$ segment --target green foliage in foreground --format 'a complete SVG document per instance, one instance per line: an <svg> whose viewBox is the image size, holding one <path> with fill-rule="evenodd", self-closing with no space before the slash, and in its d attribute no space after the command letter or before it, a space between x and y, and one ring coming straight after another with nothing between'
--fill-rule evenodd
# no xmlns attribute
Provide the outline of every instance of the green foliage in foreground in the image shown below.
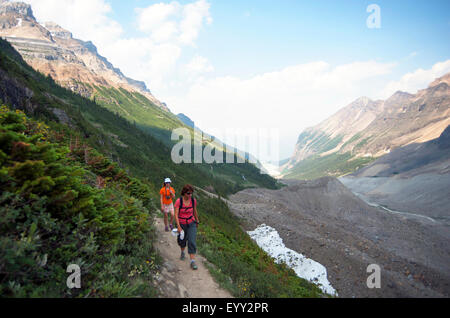
<svg viewBox="0 0 450 318"><path fill-rule="evenodd" d="M2 106L0 115L0 296L5 297L112 297L155 296L155 291L150 287L151 271L155 263L153 258L151 216L148 209L150 188L139 180L131 178L114 163L92 150L73 147L69 149L54 142L60 136L52 134L42 123L31 121L20 111L13 112ZM82 288L70 291L66 285L67 275L66 270L69 264L78 264L82 269Z"/></svg>
<svg viewBox="0 0 450 318"><path fill-rule="evenodd" d="M198 243L200 251L213 265L209 266L212 273L222 286L230 291L235 297L252 298L299 297L318 297L322 296L320 289L313 284L296 276L295 272L284 264L279 265L256 244L241 227L238 219L229 210L225 203L219 199L208 198L202 196L199 200L199 216L201 223L199 228Z"/></svg>
<svg viewBox="0 0 450 318"><path fill-rule="evenodd" d="M293 168L290 171L285 177L289 179L311 180L326 176L330 176L339 177L359 169L369 164L376 159L371 157L357 158L355 159L351 153L348 152L344 154L336 153L321 157L320 155L315 155L301 161Z"/></svg>

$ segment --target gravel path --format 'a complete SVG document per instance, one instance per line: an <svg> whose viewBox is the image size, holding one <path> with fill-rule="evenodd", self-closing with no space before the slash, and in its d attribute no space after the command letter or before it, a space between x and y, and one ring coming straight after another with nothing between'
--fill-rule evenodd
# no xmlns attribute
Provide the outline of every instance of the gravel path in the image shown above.
<svg viewBox="0 0 450 318"><path fill-rule="evenodd" d="M210 273L204 264L207 260L200 255L197 255L196 262L198 266L198 270L194 271L190 268L189 257L187 254L184 261L179 260L180 250L176 238L169 232L164 232L164 223L162 219L157 218L155 224L158 233L158 237L156 247L164 261L161 271L156 280L156 285L160 292L162 298L232 298L229 292L223 289L215 282Z"/></svg>

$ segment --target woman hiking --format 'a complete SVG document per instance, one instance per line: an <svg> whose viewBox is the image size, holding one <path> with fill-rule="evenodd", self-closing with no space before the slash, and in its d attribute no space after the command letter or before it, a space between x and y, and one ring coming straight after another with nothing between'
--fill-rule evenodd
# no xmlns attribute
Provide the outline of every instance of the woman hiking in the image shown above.
<svg viewBox="0 0 450 318"><path fill-rule="evenodd" d="M170 230L174 229L173 228L174 210L173 199L175 199L175 190L171 187L171 183L172 183L170 178L166 178L164 182L163 187L160 191L161 210L164 215L164 219L165 229L166 232L169 232L169 228L170 225ZM169 226L168 225L168 215L170 212L170 222Z"/></svg>
<svg viewBox="0 0 450 318"><path fill-rule="evenodd" d="M178 243L181 249L181 260L185 260L185 249L188 244L188 253L190 257L190 265L193 270L197 270L198 268L195 262L196 249L196 237L199 220L197 210L197 200L192 197L194 190L191 185L185 185L182 190L181 194L181 198L178 199L175 204L175 218L178 230ZM180 234L184 231L184 237Z"/></svg>

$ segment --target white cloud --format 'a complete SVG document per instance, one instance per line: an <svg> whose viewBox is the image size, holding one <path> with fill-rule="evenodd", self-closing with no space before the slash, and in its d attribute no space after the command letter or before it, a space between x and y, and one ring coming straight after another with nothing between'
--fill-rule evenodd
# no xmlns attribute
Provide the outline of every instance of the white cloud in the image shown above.
<svg viewBox="0 0 450 318"><path fill-rule="evenodd" d="M139 29L145 32L151 32L156 29L161 25L165 23L170 17L176 15L180 9L180 5L176 2L172 2L171 4L160 3L152 5L146 8L137 8L135 11L137 12L138 16L137 20Z"/></svg>
<svg viewBox="0 0 450 318"><path fill-rule="evenodd" d="M184 5L175 1L168 3L157 3L144 8L135 9L137 17L137 27L144 34L139 37L130 38L125 36L122 26L110 16L112 9L106 0L24 0L31 5L37 19L42 22L49 21L55 22L73 33L74 37L87 41L92 41L98 48L99 53L104 56L116 67L120 68L125 75L138 80L144 80L152 91L158 96L158 92L166 90L170 79L177 76L176 66L183 54L185 46L194 46L200 31L203 26L212 22L209 10L211 5L205 0L198 0ZM200 65L201 61L197 61L197 67L208 69L208 64ZM195 67L195 64L189 66Z"/></svg>
<svg viewBox="0 0 450 318"><path fill-rule="evenodd" d="M110 5L103 0L23 0L27 3L31 4L35 17L41 22L51 21L57 23L66 29L73 33L74 37L87 41L90 40L101 49L106 45L113 42L122 36L123 30L119 23L108 17L112 10Z"/></svg>
<svg viewBox="0 0 450 318"><path fill-rule="evenodd" d="M191 75L200 75L205 73L209 73L214 71L214 68L207 58L197 55L186 65L186 72Z"/></svg>
<svg viewBox="0 0 450 318"><path fill-rule="evenodd" d="M182 5L175 1L168 4L164 3L153 4L146 8L140 8L136 9L138 16L137 20L139 30L150 34L151 38L157 42L168 41L175 41L181 44L188 45L193 45L198 36L200 30L205 22L209 25L212 21L209 10L210 4L205 0L198 0L197 2Z"/></svg>
<svg viewBox="0 0 450 318"><path fill-rule="evenodd" d="M182 10L182 6L176 2L169 3L171 4L160 3L152 5L146 8L136 8L138 29L150 35L154 41L159 42L169 41L180 32L178 24L175 20L180 20L180 10Z"/></svg>
<svg viewBox="0 0 450 318"><path fill-rule="evenodd" d="M181 43L193 45L194 41L198 36L199 32L204 21L208 24L212 24L212 18L209 12L210 4L204 0L200 0L194 3L188 4L183 8L183 18L180 24L181 33L179 39Z"/></svg>
<svg viewBox="0 0 450 318"><path fill-rule="evenodd" d="M374 98L386 98L398 90L413 92L425 87L436 78L450 71L450 60L436 64L428 70L419 69L405 75L398 81L384 82L396 64L365 61L333 66L321 61L291 66L248 78L230 76L207 79L202 77L206 74L213 75L214 68L206 57L195 55L190 59L184 56L186 46L194 47L200 32L205 25L212 23L209 1L199 0L183 5L176 1L168 3L158 3L136 10L137 26L143 35L139 37L127 37L119 23L110 17L112 9L106 0L24 0L32 5L35 15L39 21L53 21L72 32L74 36L86 41L90 40L99 47L99 52L107 58L127 76L140 80L144 80L158 98L164 93L175 91L168 89L184 87L185 93L178 92L164 98L172 110L186 113L203 129L218 136L221 129L237 127L280 128L282 157L290 156L301 129L317 124L362 95ZM180 65L182 59L188 61L184 66ZM415 51L410 56L415 57Z"/></svg>
<svg viewBox="0 0 450 318"><path fill-rule="evenodd" d="M247 79L232 77L223 77L197 82L191 87L185 96L169 98L168 102L175 109L180 106L195 120L199 127L217 136L221 135L225 128L279 128L280 136L281 156L286 157L290 155L301 130L309 126L315 125L363 94L370 96L378 92L383 86L376 87L372 85L373 79L390 73L395 64L370 61L347 64L333 67L327 63L320 61L287 67L281 70L263 74Z"/></svg>
<svg viewBox="0 0 450 318"><path fill-rule="evenodd" d="M383 90L380 95L381 98L385 99L389 97L397 91L402 91L412 93L417 93L418 90L426 88L432 82L437 78L442 76L449 72L450 72L450 60L445 60L447 61L440 62L433 65L430 69L426 70L420 68L412 72L405 74L400 80L396 81L390 81Z"/></svg>

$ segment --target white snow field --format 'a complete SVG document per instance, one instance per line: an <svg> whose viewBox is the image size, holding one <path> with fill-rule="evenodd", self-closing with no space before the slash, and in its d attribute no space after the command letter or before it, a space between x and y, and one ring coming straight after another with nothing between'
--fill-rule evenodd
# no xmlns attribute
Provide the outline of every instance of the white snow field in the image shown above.
<svg viewBox="0 0 450 318"><path fill-rule="evenodd" d="M248 233L253 240L267 253L276 260L279 264L284 262L288 266L294 270L298 277L303 278L319 286L322 291L328 294L336 296L338 295L336 291L327 279L327 270L323 265L311 259L309 259L293 250L287 248L284 244L276 229L263 224L253 231L249 231Z"/></svg>

